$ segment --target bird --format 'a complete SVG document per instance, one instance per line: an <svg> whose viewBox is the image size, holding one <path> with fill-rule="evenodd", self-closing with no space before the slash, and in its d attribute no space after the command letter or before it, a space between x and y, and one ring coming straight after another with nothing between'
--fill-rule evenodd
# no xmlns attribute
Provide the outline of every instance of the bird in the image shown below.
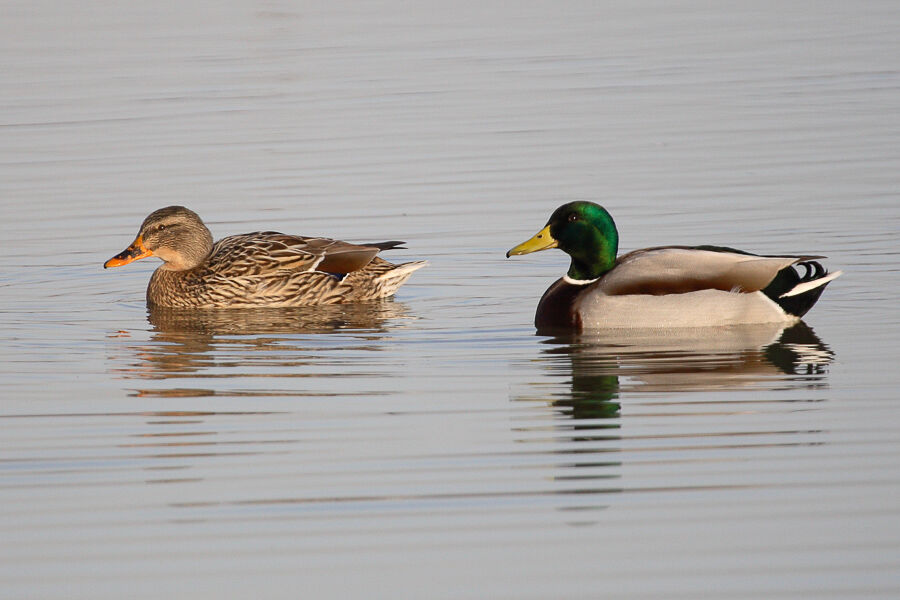
<svg viewBox="0 0 900 600"><path fill-rule="evenodd" d="M826 257L813 255L759 255L723 246L660 246L635 250L618 257L618 231L610 213L600 205L585 200L563 204L554 211L545 226L533 237L509 250L506 258L558 247L572 258L567 273L548 288L538 303L534 323L539 332L574 331L614 328L666 328L747 325L757 323L795 323L814 305L828 284L843 273L830 273L817 261Z"/></svg>
<svg viewBox="0 0 900 600"><path fill-rule="evenodd" d="M164 261L152 275L147 288L146 300L149 307L182 308L284 307L333 304L380 299L392 296L414 271L426 266L427 260L393 264L376 256L380 251L399 248L405 242L391 241L359 245L327 238L289 235L273 231L264 231L228 236L214 243L212 235L197 213L183 206L170 206L154 211L144 220L134 241L123 251L105 262L104 268L118 267L154 255Z"/></svg>

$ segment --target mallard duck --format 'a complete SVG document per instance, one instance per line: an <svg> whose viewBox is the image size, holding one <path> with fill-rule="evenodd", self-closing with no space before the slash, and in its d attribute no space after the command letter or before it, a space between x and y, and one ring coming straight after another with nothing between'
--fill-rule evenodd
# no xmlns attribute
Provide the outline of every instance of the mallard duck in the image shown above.
<svg viewBox="0 0 900 600"><path fill-rule="evenodd" d="M183 308L259 307L284 307L364 301L389 297L418 269L426 265L424 260L395 265L375 256L382 250L398 248L403 242L393 241L358 245L332 239L295 236L270 231L228 236L214 244L211 233L196 213L182 206L171 206L154 211L144 221L134 242L121 253L106 261L103 268L118 267L149 256L156 256L164 262L153 274L147 287L147 302L149 306Z"/></svg>
<svg viewBox="0 0 900 600"><path fill-rule="evenodd" d="M571 257L570 270L544 293L537 307L535 325L539 331L615 328L650 328L697 327L776 322L795 322L815 304L827 284L840 275L840 271L829 274L817 260L823 256L762 256L730 248L713 246L665 246L636 250L617 258L618 232L611 216L603 207L590 202L580 201L566 204L555 210L544 228L533 237L508 251L507 257L558 247ZM794 265L804 267L802 275Z"/></svg>

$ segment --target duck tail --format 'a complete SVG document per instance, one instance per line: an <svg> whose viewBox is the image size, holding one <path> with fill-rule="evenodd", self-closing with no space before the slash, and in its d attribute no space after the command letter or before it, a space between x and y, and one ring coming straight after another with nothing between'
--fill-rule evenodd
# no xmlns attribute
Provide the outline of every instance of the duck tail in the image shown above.
<svg viewBox="0 0 900 600"><path fill-rule="evenodd" d="M776 303L788 314L801 318L818 300L828 283L840 276L842 271L830 273L817 261L806 260L781 270L767 287L761 291ZM801 275L796 267L804 266L805 272Z"/></svg>
<svg viewBox="0 0 900 600"><path fill-rule="evenodd" d="M414 271L427 265L427 261L418 261L405 263L397 265L376 257L365 268L352 272L344 278L343 283L353 289L352 298L357 301L366 301L387 298L394 294L400 286L404 284Z"/></svg>
<svg viewBox="0 0 900 600"><path fill-rule="evenodd" d="M414 261L400 264L378 276L375 280L375 294L372 298L387 298L394 294L409 278L413 272L429 264L427 261Z"/></svg>

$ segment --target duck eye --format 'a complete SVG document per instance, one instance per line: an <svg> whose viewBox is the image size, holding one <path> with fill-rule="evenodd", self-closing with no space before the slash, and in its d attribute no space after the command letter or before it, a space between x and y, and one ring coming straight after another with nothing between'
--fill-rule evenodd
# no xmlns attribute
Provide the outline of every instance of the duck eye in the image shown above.
<svg viewBox="0 0 900 600"><path fill-rule="evenodd" d="M578 220L578 215L574 213L573 213L568 216L568 220L569 222L573 222Z"/></svg>
<svg viewBox="0 0 900 600"><path fill-rule="evenodd" d="M167 225L162 224L157 227L158 232L159 231L164 231L167 227Z"/></svg>

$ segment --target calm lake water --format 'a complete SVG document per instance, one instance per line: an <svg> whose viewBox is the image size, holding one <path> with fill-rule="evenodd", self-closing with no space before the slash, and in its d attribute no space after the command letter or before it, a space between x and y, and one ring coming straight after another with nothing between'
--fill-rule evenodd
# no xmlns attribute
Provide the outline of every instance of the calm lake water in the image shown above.
<svg viewBox="0 0 900 600"><path fill-rule="evenodd" d="M900 593L900 405L898 388L900 173L900 3L853 3L526 3L76 3L5 2L0 27L0 416L0 595L4 598L827 598L896 598ZM721 244L756 252L825 254L829 268L845 270L801 325L785 331L768 328L662 336L587 335L569 340L535 335L531 322L538 297L568 264L559 251L506 260L503 252L537 232L557 205L576 198L599 201L617 218L623 251L657 244ZM128 244L149 211L179 202L202 214L216 237L261 229L362 241L403 238L409 246L387 258L430 260L390 302L368 306L174 315L147 313L143 297L154 259L104 272L101 264Z"/></svg>

